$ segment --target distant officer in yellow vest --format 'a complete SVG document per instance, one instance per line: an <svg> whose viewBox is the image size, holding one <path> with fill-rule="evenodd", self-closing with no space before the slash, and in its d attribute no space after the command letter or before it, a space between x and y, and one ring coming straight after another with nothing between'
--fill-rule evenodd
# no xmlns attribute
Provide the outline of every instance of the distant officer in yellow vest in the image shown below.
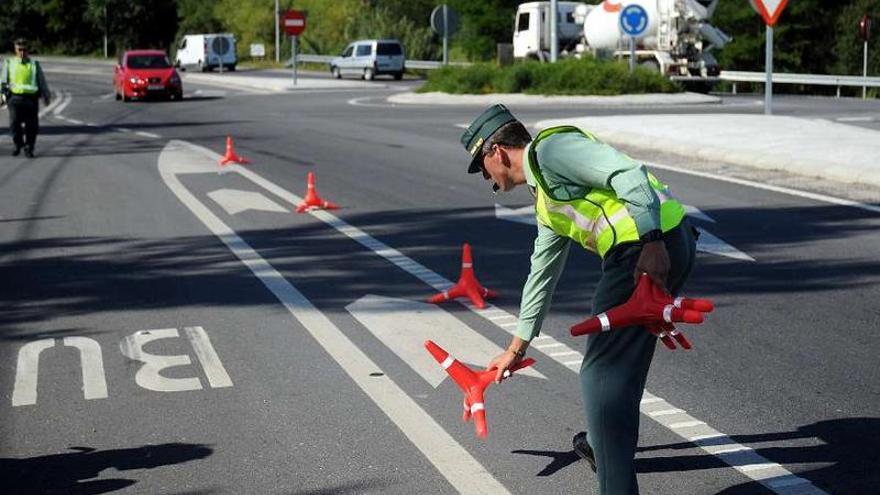
<svg viewBox="0 0 880 495"><path fill-rule="evenodd" d="M682 287L692 268L695 255L695 233L686 220L684 207L668 193L667 187L647 172L646 167L577 127L563 126L543 130L533 140L527 129L502 105L494 105L475 118L460 139L471 158L468 173L482 173L484 179L493 181L493 191L507 191L526 183L536 200L537 231L529 274L523 287L518 324L509 348L489 363L498 369L497 381L504 380L503 372L522 359L531 340L538 336L572 241L595 253L602 259L602 273L593 295L592 314L598 314L626 301L634 290L637 277L643 272L674 294ZM640 403L657 338L640 326L589 335L580 373L587 429L573 438L574 450L596 471L601 495L631 495L639 493L633 462L638 439Z"/></svg>
<svg viewBox="0 0 880 495"><path fill-rule="evenodd" d="M14 43L16 56L6 60L0 75L0 89L6 95L9 113L10 127L14 145L13 156L18 156L23 148L28 158L34 158L34 148L39 128L39 98L43 99L45 106L50 103L50 92L43 73L39 63L28 56L28 46L26 40L18 38Z"/></svg>

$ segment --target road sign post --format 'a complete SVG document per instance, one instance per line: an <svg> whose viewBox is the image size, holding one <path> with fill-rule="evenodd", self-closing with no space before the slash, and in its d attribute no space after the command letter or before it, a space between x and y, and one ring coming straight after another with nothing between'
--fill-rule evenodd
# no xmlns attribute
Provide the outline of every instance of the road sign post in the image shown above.
<svg viewBox="0 0 880 495"><path fill-rule="evenodd" d="M619 26L622 32L629 36L630 40L630 73L634 73L636 62L636 39L641 37L647 29L649 22L647 11L641 6L637 4L632 4L622 8L619 19Z"/></svg>
<svg viewBox="0 0 880 495"><path fill-rule="evenodd" d="M765 55L765 67L766 71L765 88L765 109L764 113L767 115L772 115L772 98L773 50L773 28L786 5L788 0L750 0L752 7L761 15L765 22L766 26Z"/></svg>
<svg viewBox="0 0 880 495"><path fill-rule="evenodd" d="M306 29L306 14L304 11L292 10L285 12L282 18L283 27L285 31L291 38L291 60L293 85L297 86L297 37Z"/></svg>
<svg viewBox="0 0 880 495"><path fill-rule="evenodd" d="M443 37L443 45L442 62L444 65L448 64L448 38L454 34L458 28L458 16L457 12L447 5L443 4L434 8L430 16L430 21L432 28L435 32Z"/></svg>
<svg viewBox="0 0 880 495"><path fill-rule="evenodd" d="M868 51L868 44L870 40L872 24L872 19L869 15L865 15L859 22L859 32L863 42L863 77L867 79ZM867 99L867 86L863 84L863 99Z"/></svg>

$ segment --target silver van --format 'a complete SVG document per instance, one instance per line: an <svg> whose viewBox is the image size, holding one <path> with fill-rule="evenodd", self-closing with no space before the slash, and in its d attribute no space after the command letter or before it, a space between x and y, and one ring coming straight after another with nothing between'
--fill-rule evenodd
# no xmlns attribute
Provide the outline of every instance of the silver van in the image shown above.
<svg viewBox="0 0 880 495"><path fill-rule="evenodd" d="M396 81L402 79L405 65L405 59L403 47L398 40L386 39L382 40L360 40L349 44L340 56L330 60L330 70L333 76L338 79L345 75L357 75L366 80L373 80L376 75L392 75Z"/></svg>

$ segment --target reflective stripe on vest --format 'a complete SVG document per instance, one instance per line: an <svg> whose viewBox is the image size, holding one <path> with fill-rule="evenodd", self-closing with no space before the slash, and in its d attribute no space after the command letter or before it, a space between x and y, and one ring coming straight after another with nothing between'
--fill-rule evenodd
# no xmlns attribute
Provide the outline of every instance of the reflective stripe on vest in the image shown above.
<svg viewBox="0 0 880 495"><path fill-rule="evenodd" d="M11 93L20 95L27 94L36 94L38 91L36 62L22 63L20 59L16 58L9 59L9 85Z"/></svg>
<svg viewBox="0 0 880 495"><path fill-rule="evenodd" d="M544 139L556 133L576 132L595 142L600 142L594 135L572 126L561 126L547 129L541 132L530 146L529 155L529 165L538 185L536 193L536 216L538 221L558 234L573 239L585 248L598 254L602 258L614 247L622 243L638 241L639 235L635 222L623 202L619 200L612 189L590 189L584 197L571 200L561 200L553 197L540 170L537 159L537 145ZM662 231L666 232L678 226L685 215L684 207L669 194L668 188L652 175L648 174L649 183L661 202L660 218Z"/></svg>

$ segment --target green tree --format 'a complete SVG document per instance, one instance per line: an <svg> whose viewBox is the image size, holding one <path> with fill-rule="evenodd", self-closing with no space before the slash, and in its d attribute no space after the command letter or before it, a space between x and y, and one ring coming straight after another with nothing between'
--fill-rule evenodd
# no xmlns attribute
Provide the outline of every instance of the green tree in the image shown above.
<svg viewBox="0 0 880 495"><path fill-rule="evenodd" d="M176 38L179 39L186 34L214 33L224 31L222 23L215 17L214 8L214 3L203 0L177 0L177 7L178 29Z"/></svg>
<svg viewBox="0 0 880 495"><path fill-rule="evenodd" d="M857 28L859 20L866 14L870 15L873 20L872 35L869 44L868 76L880 76L880 3L876 0L859 0L841 8L835 24L836 39L834 45L834 52L836 56L836 61L834 65L834 72L838 74L846 74L861 75L863 68L863 51L864 45Z"/></svg>

